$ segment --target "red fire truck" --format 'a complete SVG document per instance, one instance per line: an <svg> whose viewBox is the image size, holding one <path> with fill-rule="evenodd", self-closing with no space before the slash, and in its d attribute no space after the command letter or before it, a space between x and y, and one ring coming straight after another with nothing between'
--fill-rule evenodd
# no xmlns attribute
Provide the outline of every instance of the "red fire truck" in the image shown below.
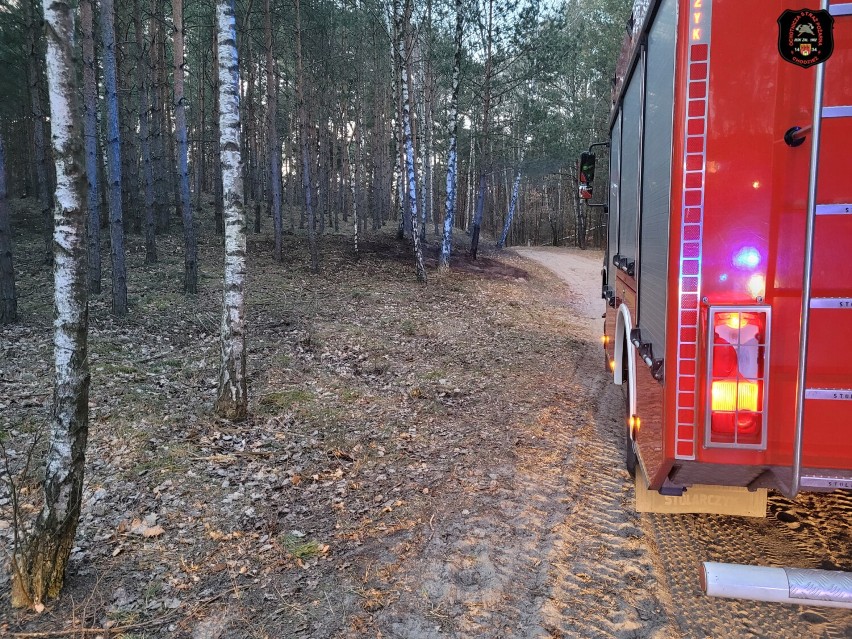
<svg viewBox="0 0 852 639"><path fill-rule="evenodd" d="M626 457L629 470L637 472L637 504L644 510L726 512L727 494L753 499L742 514L762 514L767 487L794 496L800 491L852 489L852 80L852 2L801 9L787 0L652 0L630 39L627 60L617 86L610 123L607 243L601 290L606 302L603 343L614 382L627 389ZM588 196L595 163L590 152L580 162L587 167L581 188Z"/></svg>

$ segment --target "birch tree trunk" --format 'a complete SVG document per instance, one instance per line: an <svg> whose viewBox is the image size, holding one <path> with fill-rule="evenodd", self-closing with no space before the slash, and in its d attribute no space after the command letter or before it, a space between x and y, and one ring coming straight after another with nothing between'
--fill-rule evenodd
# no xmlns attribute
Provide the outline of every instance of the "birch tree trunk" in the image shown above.
<svg viewBox="0 0 852 639"><path fill-rule="evenodd" d="M500 238L497 244L497 248L502 249L505 245L509 230L511 226L515 211L518 198L519 187L521 179L521 165L523 161L524 154L522 149L512 190L512 194L503 230Z"/></svg>
<svg viewBox="0 0 852 639"><path fill-rule="evenodd" d="M82 38L84 118L85 154L87 184L88 224L87 228L88 250L88 289L91 294L101 294L101 276L102 278L100 247L101 238L100 229L100 188L98 176L97 84L94 33L94 0L81 0L80 7Z"/></svg>
<svg viewBox="0 0 852 639"><path fill-rule="evenodd" d="M424 186L426 194L424 212L424 234L430 218L434 226L434 236L439 237L439 221L434 208L434 171L433 160L434 126L434 76L432 66L433 53L432 14L432 0L427 0L427 17L426 36L427 40L426 55L424 63L424 145L425 169Z"/></svg>
<svg viewBox="0 0 852 639"><path fill-rule="evenodd" d="M408 71L409 97L411 104L410 112L412 129L412 139L415 151L415 163L418 182L420 224L419 229L421 245L426 243L427 210L426 206L425 165L424 151L425 147L424 117L425 95L425 75L423 71L423 58L419 39L409 33L406 42L406 49L411 60L407 67ZM417 68L416 73L413 69L417 62Z"/></svg>
<svg viewBox="0 0 852 639"><path fill-rule="evenodd" d="M143 219L146 251L145 264L157 263L156 232L154 206L154 179L151 149L148 102L148 66L146 61L143 28L142 24L140 0L134 0L134 16L135 38L137 50L137 79L138 101L139 135L142 154L144 189L144 196Z"/></svg>
<svg viewBox="0 0 852 639"><path fill-rule="evenodd" d="M119 317L127 314L127 293L122 201L122 184L119 119L118 114L116 51L113 0L101 0L101 8L100 17L102 33L104 62L104 82L106 95L107 143L107 157L109 188L109 223L111 243L112 283L112 312Z"/></svg>
<svg viewBox="0 0 852 639"><path fill-rule="evenodd" d="M87 262L85 227L85 196L86 183L83 155L82 133L73 46L74 30L73 10L70 4L44 0L48 49L46 61L50 98L52 131L57 179L54 215L54 299L55 303L54 342L55 379L49 441L43 486L43 505L32 531L19 554L13 557L12 604L18 607L34 605L59 594L78 523L83 485L84 461L88 430L88 402L89 376L87 356Z"/></svg>
<svg viewBox="0 0 852 639"><path fill-rule="evenodd" d="M175 131L177 146L178 172L181 218L183 222L185 249L184 292L188 294L197 294L198 268L197 242L192 215L188 171L188 150L184 84L184 42L185 34L183 22L183 0L173 0L174 46L174 74L173 78L174 86Z"/></svg>
<svg viewBox="0 0 852 639"><path fill-rule="evenodd" d="M274 63L271 5L270 0L265 0L264 28L266 56L268 158L270 177L271 202L274 231L274 259L280 262L282 258L281 163L281 148L277 127L278 93Z"/></svg>
<svg viewBox="0 0 852 639"><path fill-rule="evenodd" d="M409 93L409 78L411 74L411 60L410 51L406 51L406 35L410 29L410 22L412 11L412 0L405 0L404 14L398 11L399 0L394 0L395 9L394 13L398 21L398 46L402 61L401 78L402 108L403 137L406 161L405 166L408 184L408 193L417 281L427 284L427 276L423 257L418 225L419 221L417 210L418 205L416 189L417 183L411 124L411 97Z"/></svg>
<svg viewBox="0 0 852 639"><path fill-rule="evenodd" d="M392 121L394 158L392 185L394 201L394 207L398 223L397 238L402 239L409 233L408 212L405 198L406 194L406 180L403 175L404 171L404 153L402 115L402 101L399 81L403 66L400 56L400 48L398 44L400 39L398 14L400 10L399 5L395 0L393 5L388 31L392 33L390 57L392 81L392 90L391 95L394 105L394 116Z"/></svg>
<svg viewBox="0 0 852 639"><path fill-rule="evenodd" d="M0 325L14 323L17 319L17 301L13 260L11 227L7 197L6 170L6 159L3 139L0 135Z"/></svg>
<svg viewBox="0 0 852 639"><path fill-rule="evenodd" d="M220 147L224 201L225 245L225 264L222 323L221 328L221 361L218 394L215 409L219 416L234 421L244 420L247 414L246 361L246 333L244 288L246 273L246 229L242 179L239 100L239 72L236 41L236 22L233 0L218 0L217 4Z"/></svg>
<svg viewBox="0 0 852 639"><path fill-rule="evenodd" d="M442 245L439 261L439 270L444 271L448 270L449 266L452 242L452 232L456 209L458 173L458 99L459 95L463 29L462 0L455 0L456 20L454 62L453 66L452 87L449 115L449 146L447 166L445 215L443 232Z"/></svg>

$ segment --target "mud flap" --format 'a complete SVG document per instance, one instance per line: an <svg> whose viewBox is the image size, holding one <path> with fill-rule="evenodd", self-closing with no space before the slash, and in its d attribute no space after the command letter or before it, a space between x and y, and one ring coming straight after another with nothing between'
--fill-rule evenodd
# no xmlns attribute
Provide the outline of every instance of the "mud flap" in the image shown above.
<svg viewBox="0 0 852 639"><path fill-rule="evenodd" d="M646 512L670 514L695 513L756 517L765 517L767 505L767 489L759 489L751 491L744 487L717 486L711 485L694 485L689 487L682 496L670 496L662 495L657 491L648 489L644 473L640 468L635 480L636 508L637 512Z"/></svg>

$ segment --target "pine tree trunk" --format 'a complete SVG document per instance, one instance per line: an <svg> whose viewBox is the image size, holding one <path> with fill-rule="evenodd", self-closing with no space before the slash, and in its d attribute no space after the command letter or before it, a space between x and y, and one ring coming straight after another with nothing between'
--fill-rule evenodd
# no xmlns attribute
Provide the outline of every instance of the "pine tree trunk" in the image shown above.
<svg viewBox="0 0 852 639"><path fill-rule="evenodd" d="M136 143L137 136L135 122L138 116L138 109L134 109L131 101L132 89L130 79L133 75L130 71L130 60L126 50L126 43L116 42L116 66L118 86L117 96L119 105L120 141L122 168L122 208L124 225L135 233L141 233L141 219L139 203L139 195L140 175L139 177ZM126 29L120 28L117 33L126 33Z"/></svg>
<svg viewBox="0 0 852 639"><path fill-rule="evenodd" d="M0 135L0 325L14 323L17 319L17 300L13 260L11 227L7 194L6 159L3 137Z"/></svg>
<svg viewBox="0 0 852 639"><path fill-rule="evenodd" d="M23 0L27 30L26 42L27 50L27 74L30 102L31 106L33 157L35 166L38 200L41 208L45 256L45 262L50 264L53 254L52 236L53 232L53 218L51 211L53 204L50 192L48 161L45 137L45 127L48 127L43 113L41 96L42 76L40 71L42 58L42 27L41 12L33 6L33 0Z"/></svg>
<svg viewBox="0 0 852 639"><path fill-rule="evenodd" d="M301 155L302 161L303 187L305 194L305 210L307 217L309 248L312 272L317 273L319 269L319 258L316 234L315 215L312 199L312 189L310 153L308 134L308 120L304 93L305 89L305 83L301 41L302 37L300 0L295 0L296 22L295 31L296 79Z"/></svg>
<svg viewBox="0 0 852 639"><path fill-rule="evenodd" d="M476 131L471 127L469 145L469 156L468 167L465 184L466 188L464 228L470 235L473 220L474 188L473 184L475 171L475 162L478 158L475 155L475 147Z"/></svg>
<svg viewBox="0 0 852 639"><path fill-rule="evenodd" d="M184 43L185 35L183 21L183 0L173 0L174 48L174 72L173 79L174 87L175 131L177 147L179 191L181 215L183 223L185 250L184 275L184 293L195 295L198 291L198 258L197 241L191 208L188 168L188 151L184 80Z"/></svg>
<svg viewBox="0 0 852 639"><path fill-rule="evenodd" d="M104 60L104 82L106 95L107 155L109 190L109 223L111 243L112 283L112 312L119 317L127 314L127 292L122 204L122 183L120 141L116 74L114 12L113 0L102 0L100 14Z"/></svg>
<svg viewBox="0 0 852 639"><path fill-rule="evenodd" d="M217 0L220 141L219 146L222 158L222 179L224 195L225 245L225 262L223 308L221 331L221 361L218 394L215 410L220 417L234 421L243 421L247 415L246 358L246 332L244 288L246 273L246 230L242 183L239 96L239 72L236 41L235 13L233 0Z"/></svg>
<svg viewBox="0 0 852 639"><path fill-rule="evenodd" d="M142 153L144 188L144 198L143 217L146 253L145 264L152 264L157 262L156 232L154 202L154 178L151 148L148 105L148 64L146 60L140 0L134 0L134 16L135 40L137 49L136 70L137 75L139 134Z"/></svg>
<svg viewBox="0 0 852 639"><path fill-rule="evenodd" d="M88 246L88 289L91 294L100 294L101 290L100 219L101 215L100 200L99 172L98 168L97 87L94 30L94 0L81 0L80 7L82 38L83 70L84 128L87 188L88 222L87 228Z"/></svg>
<svg viewBox="0 0 852 639"><path fill-rule="evenodd" d="M224 235L224 210L222 176L221 155L219 147L220 135L219 106L219 99L220 83L218 71L218 28L213 28L213 58L217 67L217 72L213 74L213 98L214 102L213 107L214 118L213 123L215 144L213 155L214 207L214 214L215 226L217 235ZM216 21L216 11L214 6L214 24Z"/></svg>
<svg viewBox="0 0 852 639"><path fill-rule="evenodd" d="M280 262L282 258L282 234L281 159L280 143L277 125L278 97L278 88L274 65L271 4L270 0L265 0L264 25L266 56L267 108L268 155L269 161L271 202L274 232L274 259Z"/></svg>
<svg viewBox="0 0 852 639"><path fill-rule="evenodd" d="M332 165L336 174L335 180L336 188L334 195L337 205L331 207L329 220L329 224L333 226L335 232L339 232L339 214L343 207L343 196L345 181L342 169L343 163L340 159L341 152L347 152L346 147L344 129L342 118L336 123L335 134L336 140L332 147ZM342 167L339 172L338 167Z"/></svg>
<svg viewBox="0 0 852 639"><path fill-rule="evenodd" d="M195 209L200 214L203 210L204 176L204 170L206 159L206 89L205 79L207 71L207 61L206 48L202 47L200 55L201 59L200 76L197 83L198 97L198 106L194 123L194 135L195 141L193 154Z"/></svg>
<svg viewBox="0 0 852 639"><path fill-rule="evenodd" d="M323 111L320 114L320 120L323 124L318 128L317 133L318 162L317 165L317 217L318 233L319 237L323 237L325 230L325 219L329 204L329 173L328 168L329 162L328 158L329 148L329 133L328 128L325 124L328 120L328 114Z"/></svg>
<svg viewBox="0 0 852 639"><path fill-rule="evenodd" d="M356 221L356 225L359 224L362 230L366 230L366 215L364 202L365 182L363 171L365 163L364 158L364 152L363 131L364 129L361 108L360 104L356 104L354 137L355 141L354 172L353 215ZM358 207L356 212L354 207Z"/></svg>
<svg viewBox="0 0 852 639"><path fill-rule="evenodd" d="M254 89L256 85L255 68L252 53L252 38L250 34L252 29L251 14L247 10L246 15L246 20L243 31L247 35L240 39L244 44L245 50L242 58L244 67L248 68L247 73L248 82L245 91L245 99L240 102L245 105L246 112L243 121L242 132L243 152L242 156L243 164L243 177L244 201L248 203L254 200L255 193L253 187L253 171L255 160L253 143L255 123L255 112Z"/></svg>
<svg viewBox="0 0 852 639"><path fill-rule="evenodd" d="M52 133L57 175L54 245L54 295L55 303L54 344L55 373L53 406L50 424L50 438L45 468L42 509L21 552L13 557L12 605L20 607L33 605L57 596L60 592L78 524L83 485L84 461L88 430L88 402L89 376L87 356L87 279L85 221L85 169L73 45L74 39L74 18L70 4L44 0L47 41L46 61L51 110Z"/></svg>
<svg viewBox="0 0 852 639"><path fill-rule="evenodd" d="M165 35L162 46L162 65L159 71L162 75L161 81L162 93L161 100L163 107L164 148L167 161L165 165L166 187L167 194L166 198L167 206L165 210L169 216L167 228L169 228L172 214L169 208L174 207L174 213L175 217L182 219L182 214L179 185L176 168L177 164L176 136L171 133L176 131L176 126L173 108L173 101L170 97L166 66Z"/></svg>
<svg viewBox="0 0 852 639"><path fill-rule="evenodd" d="M164 109L161 98L162 93L160 72L161 62L161 43L163 30L161 21L162 11L162 0L151 0L150 5L151 16L149 26L150 39L149 64L148 74L151 80L150 91L150 131L153 175L154 179L154 204L156 232L165 232L168 228L169 217L166 184L167 161L164 140L165 129L163 125Z"/></svg>
<svg viewBox="0 0 852 639"><path fill-rule="evenodd" d="M471 246L470 253L472 258L476 260L478 249L479 239L483 215L487 184L487 177L490 171L490 116L492 92L492 84L493 62L492 53L493 31L493 0L488 0L486 31L486 52L484 84L484 96L483 100L481 144L479 176L476 206L471 234Z"/></svg>
<svg viewBox="0 0 852 639"><path fill-rule="evenodd" d="M344 161L347 166L348 164L352 202L353 234L353 242L356 259L360 256L359 249L359 223L358 200L357 194L359 173L358 171L357 136L359 125L358 120L356 116L355 131L353 137L353 141L356 146L356 151L350 156L350 145L347 143L347 155Z"/></svg>
<svg viewBox="0 0 852 639"><path fill-rule="evenodd" d="M402 65L400 70L401 82L403 137L406 161L405 166L408 185L408 196L414 248L415 263L417 280L426 285L427 276L423 257L418 225L418 207L416 187L417 183L411 125L411 97L409 93L409 79L411 75L411 62L410 49L406 47L410 30L410 23L412 10L412 0L405 0L404 15L398 12L399 0L394 0L395 11L398 21L398 44Z"/></svg>

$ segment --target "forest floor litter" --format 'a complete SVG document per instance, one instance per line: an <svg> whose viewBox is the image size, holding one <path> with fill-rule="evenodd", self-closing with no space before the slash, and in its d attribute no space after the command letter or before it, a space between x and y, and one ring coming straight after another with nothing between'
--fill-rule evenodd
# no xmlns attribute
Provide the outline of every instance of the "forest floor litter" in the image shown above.
<svg viewBox="0 0 852 639"><path fill-rule="evenodd" d="M239 424L213 417L218 370L222 248L211 232L201 234L199 294L188 298L181 293L182 261L179 233L159 236L161 262L146 266L140 237L128 236L129 317L117 320L109 312L109 272L104 273L104 293L90 300L90 432L81 520L63 594L39 613L9 608L9 556L15 536L8 482L0 488L0 636L242 638L325 637L638 638L787 636L756 626L730 626L730 619L777 619L768 604L720 601L690 611L712 634L698 635L683 617L656 540L661 522L632 511L632 485L620 462L621 395L604 374L594 294L601 253L569 250L577 269L576 285L567 285L539 264L512 251L488 252L472 263L459 244L450 274L435 272L436 239L429 237L429 285L417 285L409 246L388 231L368 235L356 257L350 237L323 237L321 274L311 275L305 243L296 235L285 236L284 263L273 262L271 235L249 235L248 324L250 419ZM0 330L0 427L25 521L38 511L40 466L52 393L52 270L40 262L40 234L16 234L20 322ZM841 637L852 630L835 612L786 608L801 637ZM849 531L833 539L834 564L851 569ZM840 522L852 509L852 502L840 496L825 507ZM16 227L26 227L24 205L15 202ZM36 441L29 472L20 473ZM683 588L696 599L697 582ZM775 510L786 513L796 510L787 502Z"/></svg>

